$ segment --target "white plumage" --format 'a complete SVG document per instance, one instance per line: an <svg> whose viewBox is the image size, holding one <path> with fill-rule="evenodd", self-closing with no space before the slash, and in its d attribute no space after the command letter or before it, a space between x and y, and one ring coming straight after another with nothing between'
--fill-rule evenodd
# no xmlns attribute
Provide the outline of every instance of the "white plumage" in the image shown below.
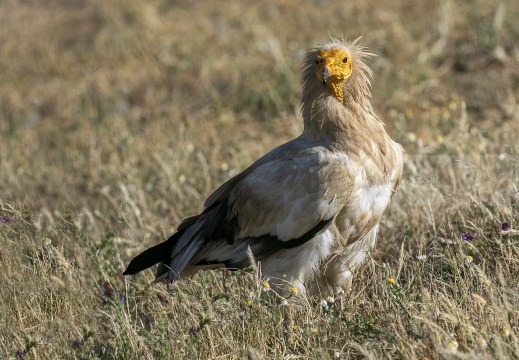
<svg viewBox="0 0 519 360"><path fill-rule="evenodd" d="M401 146L390 139L370 105L369 77L372 73L362 60L370 55L354 42L333 41L329 44L317 47L306 56L304 63L302 110L304 130L299 137L274 149L241 173L229 180L207 198L204 211L199 215L186 219L170 239L146 251L132 261L124 274L133 274L160 262L155 280L167 279L171 281L198 270L225 265L231 269L249 266L246 248L250 247L256 259L261 262L263 276L287 280L301 291L316 294L325 291L349 290L355 269L365 261L366 252L375 245L380 219L387 208L401 176L403 164Z"/></svg>

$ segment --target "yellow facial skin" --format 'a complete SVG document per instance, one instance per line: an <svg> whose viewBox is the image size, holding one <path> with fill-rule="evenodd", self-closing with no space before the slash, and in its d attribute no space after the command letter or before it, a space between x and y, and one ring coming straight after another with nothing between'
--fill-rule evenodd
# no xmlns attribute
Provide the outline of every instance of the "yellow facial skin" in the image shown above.
<svg viewBox="0 0 519 360"><path fill-rule="evenodd" d="M332 48L330 49L326 49L319 51L315 58L318 79L323 82L323 85L327 86L338 101L343 102L343 82L351 75L352 69L351 59L347 51L342 49Z"/></svg>

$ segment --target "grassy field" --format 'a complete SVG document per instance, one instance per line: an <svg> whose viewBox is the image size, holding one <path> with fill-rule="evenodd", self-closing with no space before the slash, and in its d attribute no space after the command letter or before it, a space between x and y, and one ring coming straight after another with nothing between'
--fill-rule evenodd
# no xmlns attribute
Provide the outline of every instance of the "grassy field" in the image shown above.
<svg viewBox="0 0 519 360"><path fill-rule="evenodd" d="M45 2L10 0L0 2L0 358L5 359L258 359L355 358L450 359L518 359L519 355L519 1L489 1L417 0L360 2L300 1L255 2L50 0ZM363 34L362 42L378 55L368 63L375 74L372 83L373 105L393 138L407 150L403 182L382 222L377 248L355 277L352 291L323 305L320 300L293 294L284 306L272 291L263 297L257 270L205 272L170 285L150 285L151 270L127 279L120 275L133 255L164 239L184 217L198 213L210 192L273 147L298 135L302 129L299 102L300 61L307 49L331 36L352 38Z"/></svg>

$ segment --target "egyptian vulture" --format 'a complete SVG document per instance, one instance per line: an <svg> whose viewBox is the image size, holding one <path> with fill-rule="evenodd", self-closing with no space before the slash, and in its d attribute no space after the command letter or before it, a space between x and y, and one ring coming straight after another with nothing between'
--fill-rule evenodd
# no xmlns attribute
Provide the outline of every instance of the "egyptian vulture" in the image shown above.
<svg viewBox="0 0 519 360"><path fill-rule="evenodd" d="M300 136L270 151L241 173L227 181L208 197L200 214L185 219L169 239L145 251L133 259L123 274L128 275L137 273L158 263L155 281L166 280L170 282L199 270L224 266L233 269L250 266L247 248L260 263L263 277L274 279L281 279L309 295L349 290L354 270L364 262L367 253L375 244L380 220L397 188L403 169L403 148L389 137L382 122L375 113L370 102L370 83L371 71L363 61L372 55L354 41L341 41L333 39L329 44L318 46L307 54L303 61L302 94L302 114L304 129Z"/></svg>

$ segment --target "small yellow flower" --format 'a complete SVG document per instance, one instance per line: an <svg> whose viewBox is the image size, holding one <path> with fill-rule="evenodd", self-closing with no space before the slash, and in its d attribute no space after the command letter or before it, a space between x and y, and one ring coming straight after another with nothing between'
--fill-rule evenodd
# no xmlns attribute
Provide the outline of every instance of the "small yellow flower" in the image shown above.
<svg viewBox="0 0 519 360"><path fill-rule="evenodd" d="M283 276L282 274L283 278L287 278L287 274L283 274Z"/></svg>
<svg viewBox="0 0 519 360"><path fill-rule="evenodd" d="M311 330L312 333L316 334L318 331L318 329L316 327L312 327Z"/></svg>
<svg viewBox="0 0 519 360"><path fill-rule="evenodd" d="M413 132L409 132L407 135L408 140L412 142L415 142L417 139L417 137L415 133Z"/></svg>
<svg viewBox="0 0 519 360"><path fill-rule="evenodd" d="M220 163L220 169L223 171L227 171L229 168L229 166L227 162L224 161Z"/></svg>
<svg viewBox="0 0 519 360"><path fill-rule="evenodd" d="M364 306L365 304L365 300L363 299L359 299L357 303L359 306Z"/></svg>
<svg viewBox="0 0 519 360"><path fill-rule="evenodd" d="M298 293L298 289L294 287L291 288L291 293L293 294L297 294Z"/></svg>
<svg viewBox="0 0 519 360"><path fill-rule="evenodd" d="M248 307L252 306L253 301L250 299L249 298L246 302L246 304Z"/></svg>
<svg viewBox="0 0 519 360"><path fill-rule="evenodd" d="M264 291L265 292L270 290L270 286L269 283L270 282L264 281L262 285L263 285L262 291Z"/></svg>
<svg viewBox="0 0 519 360"><path fill-rule="evenodd" d="M389 284L394 284L395 282L394 278L389 278L388 281Z"/></svg>
<svg viewBox="0 0 519 360"><path fill-rule="evenodd" d="M506 337L510 336L510 330L507 328L503 328L501 331L504 336Z"/></svg>
<svg viewBox="0 0 519 360"><path fill-rule="evenodd" d="M455 341L451 341L448 346L452 353L456 353L459 346L458 342L454 340Z"/></svg>
<svg viewBox="0 0 519 360"><path fill-rule="evenodd" d="M468 264L472 263L473 261L473 257L469 255L468 254L465 258L465 263Z"/></svg>
<svg viewBox="0 0 519 360"><path fill-rule="evenodd" d="M286 298L283 297L279 300L281 300L280 305L285 306L283 305L288 305L288 303L286 299Z"/></svg>
<svg viewBox="0 0 519 360"><path fill-rule="evenodd" d="M335 301L334 297L330 296L328 296L326 300L327 303L329 304L333 304Z"/></svg>
<svg viewBox="0 0 519 360"><path fill-rule="evenodd" d="M53 242L52 241L49 237L45 237L44 240L44 245L48 246L49 245Z"/></svg>
<svg viewBox="0 0 519 360"><path fill-rule="evenodd" d="M323 299L321 299L319 303L323 308L326 308L328 305L327 301Z"/></svg>

